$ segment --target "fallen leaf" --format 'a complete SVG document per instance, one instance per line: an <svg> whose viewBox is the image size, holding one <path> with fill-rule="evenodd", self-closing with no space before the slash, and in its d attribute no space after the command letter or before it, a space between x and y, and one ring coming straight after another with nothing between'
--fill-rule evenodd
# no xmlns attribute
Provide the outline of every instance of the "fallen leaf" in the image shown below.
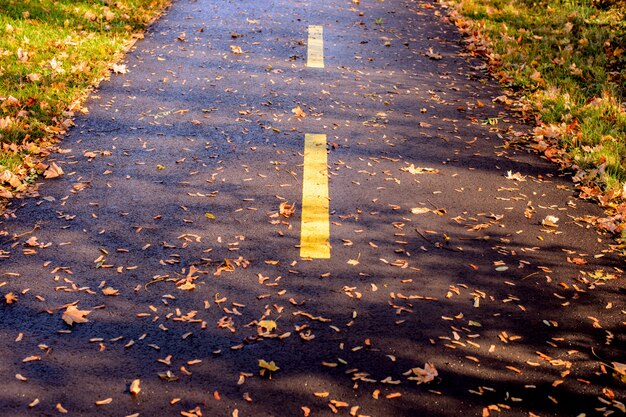
<svg viewBox="0 0 626 417"><path fill-rule="evenodd" d="M235 54L242 54L243 52L241 47L236 45L231 45L230 48L232 53Z"/></svg>
<svg viewBox="0 0 626 417"><path fill-rule="evenodd" d="M414 214L422 214L430 212L431 210L425 207L416 207L411 209L411 213Z"/></svg>
<svg viewBox="0 0 626 417"><path fill-rule="evenodd" d="M140 380L138 379L136 379L131 382L129 390L132 395L138 395L141 390L140 385Z"/></svg>
<svg viewBox="0 0 626 417"><path fill-rule="evenodd" d="M115 296L119 295L119 290L115 289L111 287L107 287L103 289L102 288L102 293L107 296Z"/></svg>
<svg viewBox="0 0 626 417"><path fill-rule="evenodd" d="M31 82L36 82L40 80L41 79L41 75L37 73L32 73L27 75L27 79Z"/></svg>
<svg viewBox="0 0 626 417"><path fill-rule="evenodd" d="M66 308L66 311L62 314L62 318L68 325L72 325L75 323L84 323L90 321L84 317L92 311L86 310L79 310L75 305L71 305Z"/></svg>
<svg viewBox="0 0 626 417"><path fill-rule="evenodd" d="M273 320L262 320L258 322L258 330L259 334L264 334L269 333L277 329L277 323Z"/></svg>
<svg viewBox="0 0 626 417"><path fill-rule="evenodd" d="M559 218L555 216L549 215L542 220L541 224L544 226L549 227L556 228L558 227L557 223L559 220Z"/></svg>
<svg viewBox="0 0 626 417"><path fill-rule="evenodd" d="M432 381L438 376L438 372L435 368L433 364L429 363L425 363L424 369L418 367L414 368L403 374L406 376L413 374L415 376L409 376L407 379L416 381L418 385L423 383L427 383Z"/></svg>
<svg viewBox="0 0 626 417"><path fill-rule="evenodd" d="M509 170L505 176L505 178L510 179L508 180L513 180L523 182L521 181L526 181L526 176L524 176L520 173L519 172L513 173L513 172Z"/></svg>
<svg viewBox="0 0 626 417"><path fill-rule="evenodd" d="M18 301L18 297L12 292L11 292L4 295L6 304L13 304L17 302Z"/></svg>
<svg viewBox="0 0 626 417"><path fill-rule="evenodd" d="M44 177L48 179L55 178L56 178L64 174L64 171L54 162L52 162L48 168L44 171Z"/></svg>
<svg viewBox="0 0 626 417"><path fill-rule="evenodd" d="M409 165L411 166L400 168L401 171L408 172L411 174L415 175L420 174L435 174L439 173L439 170L434 168L422 167L417 167L413 164Z"/></svg>
<svg viewBox="0 0 626 417"><path fill-rule="evenodd" d="M296 106L296 107L292 109L292 113L298 118L303 118L307 116L307 115L304 111L300 106Z"/></svg>
<svg viewBox="0 0 626 417"><path fill-rule="evenodd" d="M425 55L431 59L435 60L439 60L443 59L443 56L441 54L434 52L432 48L429 48Z"/></svg>
<svg viewBox="0 0 626 417"><path fill-rule="evenodd" d="M125 74L128 72L127 68L125 64L113 64L112 69L115 74Z"/></svg>
<svg viewBox="0 0 626 417"><path fill-rule="evenodd" d="M279 206L279 211L280 215L286 218L288 218L292 216L295 212L295 203L291 204L287 202L281 202Z"/></svg>
<svg viewBox="0 0 626 417"><path fill-rule="evenodd" d="M274 361L272 361L268 362L262 359L259 359L260 375L265 377L266 373L271 380L271 373L274 372L278 371L280 368L276 365Z"/></svg>
<svg viewBox="0 0 626 417"><path fill-rule="evenodd" d="M97 15L93 12L89 10L87 11L86 11L83 17L87 20L92 21L98 20L97 19Z"/></svg>
<svg viewBox="0 0 626 417"><path fill-rule="evenodd" d="M95 404L100 406L101 405L105 405L109 404L114 400L111 398L107 398L105 399L96 401Z"/></svg>

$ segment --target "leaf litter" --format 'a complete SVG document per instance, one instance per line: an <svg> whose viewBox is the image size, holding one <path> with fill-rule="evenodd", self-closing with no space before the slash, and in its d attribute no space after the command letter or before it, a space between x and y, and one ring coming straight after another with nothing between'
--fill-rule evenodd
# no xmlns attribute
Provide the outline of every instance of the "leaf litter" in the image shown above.
<svg viewBox="0 0 626 417"><path fill-rule="evenodd" d="M523 299L520 277L555 290L555 308L560 308L617 276L604 270L583 271L577 278L556 283L560 276L533 263L530 254L540 250L529 245L519 248L511 246L512 234L505 223L516 207L556 213L558 209L540 205L540 199L509 188L493 193L507 216L490 213L471 213L459 207L444 207L446 195L433 194L436 205L409 208L418 202L405 195L395 201L372 201L371 210L358 209L336 216L335 228L355 227L346 236L350 282L343 277L346 271L325 269L315 275L330 288L324 299L312 299L289 281L308 270L305 261L285 259L278 255L261 259L227 254L240 251L245 238L188 233L175 233L169 242L156 242L144 237L152 226L137 223L127 232L141 242L142 252L160 245L164 257L154 260L168 272L142 272L148 284L128 288L112 278L119 274L126 278L135 272L113 255L127 253L109 248L98 256L93 268L115 286L100 286L101 294L82 284L84 277L74 277L70 268L53 265L57 293L80 293L105 303L146 294L149 283L151 304L139 303L131 310L142 326L141 334L109 338L94 337L87 341L102 349L145 349L157 365L166 369L141 378L159 378L165 383L185 381L214 358L245 353L258 342L270 353L295 348L303 357L331 339L333 345L316 364L319 373L337 382L322 388L307 387L310 403L299 408L306 416L323 408L361 416L367 406L353 404L367 396L376 401L401 401L420 384L419 392L445 396L454 373L472 366L487 366L490 355L502 358L501 370L525 378L536 363L557 381L574 380L575 362L565 359L579 352L563 353L556 348L568 343L555 333L549 333L545 342L558 353L519 351L526 361L513 361L505 353L524 340L508 327L502 313L525 321L531 300ZM430 174L451 173L445 163L437 169L408 165L385 150L374 156L347 162L331 158L339 173L348 172L355 188L370 180L378 187L395 187L406 178L396 178L382 160L421 180ZM399 336L419 320L423 303L436 303L443 311L440 320L429 317L430 323L420 329L425 334L414 341L420 352L398 352L375 335L364 337L356 331L373 311ZM467 270L454 274L442 267L439 272L450 284L437 290L422 285L423 259L415 254L441 252L460 257L469 249L468 241L502 258L494 264L465 256ZM230 376L243 388L260 376L277 381L300 363L286 363L268 352L267 359L257 358ZM379 142L392 149L402 142L400 138L383 135L395 111L393 101L401 90L392 88L385 98L389 103L364 124L382 137ZM208 357L197 358L177 351L161 340L175 338L189 344L217 334L221 331L225 341L215 345ZM362 218L383 219L379 214L383 209L395 213L386 233L393 247L373 239L362 240ZM295 205L283 200L277 213L274 204L266 219L280 237L290 236L296 216ZM470 388L478 397L498 396L499 402L485 406L487 414L514 408L522 399L483 385ZM176 219L189 226L202 217L212 225L225 220L227 213L212 214L203 206L195 218L188 214L192 205L185 203ZM76 304L66 306L61 319L71 327L92 326L87 317L93 310L79 310ZM294 202L296 197L286 191L294 179L284 161L272 160L273 173L283 181L280 192ZM409 214L437 214L427 228L419 231L431 245L418 244ZM253 276L255 298L244 301L233 283L249 274ZM201 416L203 407L174 397L168 403L180 406L180 415ZM487 287L479 276L495 270L503 274L489 278L503 281L505 290ZM246 195L236 214L257 211L255 200ZM554 230L559 217L541 214L541 226ZM205 203L219 197L204 190L188 195ZM504 179L530 183L533 178L509 171ZM544 326L550 330L559 328L559 322L547 311ZM228 401L222 387L216 387L210 401ZM91 185L90 178L77 179L75 191L83 191ZM363 91L380 96L370 81L362 78ZM37 239L28 239L27 249L44 251ZM429 94L433 104L447 105L442 94ZM418 125L426 130L439 122L425 117ZM299 120L307 116L299 105L290 112ZM139 395L139 379L133 379L128 392ZM175 38L183 46L193 41L189 33ZM26 357L24 364L47 359L43 354ZM620 407L605 393L607 410ZM155 171L169 172L171 166L187 164L170 162ZM114 400L110 397L90 400L101 406ZM379 302L378 295L385 299L380 308L368 308L368 303ZM333 291L352 304L334 302ZM345 395L339 385L354 389L356 395ZM358 70L342 69L346 75L361 77ZM284 131L267 124L263 129L278 134ZM244 54L242 48L232 46L232 55ZM154 212L152 220L158 223L164 215ZM464 233L452 233L454 225L461 225ZM238 124L255 111L246 109ZM99 154L82 155L95 163ZM373 274L372 255L380 261ZM224 94L234 94L234 87L225 87ZM253 402L249 392L241 396L247 402ZM268 68L268 73L275 78L281 73ZM458 217L449 220L445 215L449 211ZM206 181L212 185L220 171ZM74 221L63 211L63 221ZM440 60L431 47L431 59ZM259 25L257 20L247 20L248 25ZM281 117L289 118L289 105ZM58 412L68 411L58 402ZM576 253L576 260L590 257ZM498 309L494 316L483 311ZM415 16L423 12L422 8L415 8ZM32 294L16 292L26 299ZM462 150L474 145L463 142ZM602 327L600 320L589 324ZM456 127L458 121L444 121ZM319 409L316 399L325 401ZM326 303L339 308L328 310ZM621 362L611 362L617 370ZM534 220L529 229L540 225ZM494 230L508 232L499 236Z"/></svg>

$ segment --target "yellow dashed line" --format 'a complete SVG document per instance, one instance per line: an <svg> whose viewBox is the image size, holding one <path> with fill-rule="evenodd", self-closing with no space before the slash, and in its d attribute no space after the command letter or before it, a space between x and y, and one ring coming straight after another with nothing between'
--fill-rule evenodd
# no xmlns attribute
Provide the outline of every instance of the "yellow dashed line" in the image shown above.
<svg viewBox="0 0 626 417"><path fill-rule="evenodd" d="M323 32L323 27L318 25L310 25L308 28L308 48L307 67L316 68L324 68L324 55Z"/></svg>
<svg viewBox="0 0 626 417"><path fill-rule="evenodd" d="M326 134L306 134L304 151L303 186L302 208L301 241L300 255L304 258L317 258L326 259L330 258L330 250L329 197L327 163Z"/></svg>

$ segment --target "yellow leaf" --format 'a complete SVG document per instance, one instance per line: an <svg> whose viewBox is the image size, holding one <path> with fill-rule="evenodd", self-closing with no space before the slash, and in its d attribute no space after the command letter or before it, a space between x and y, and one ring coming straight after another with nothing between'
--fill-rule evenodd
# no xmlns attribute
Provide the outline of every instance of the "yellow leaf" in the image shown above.
<svg viewBox="0 0 626 417"><path fill-rule="evenodd" d="M267 370L271 372L275 372L279 370L280 368L276 365L274 361L270 361L269 363L266 361L260 358L259 363L259 367L263 370Z"/></svg>
<svg viewBox="0 0 626 417"><path fill-rule="evenodd" d="M191 282L186 282L181 285L177 287L178 289L188 291L195 289L197 287Z"/></svg>
<svg viewBox="0 0 626 417"><path fill-rule="evenodd" d="M277 329L277 323L273 320L262 320L258 322L258 327L259 333L268 333L273 331Z"/></svg>

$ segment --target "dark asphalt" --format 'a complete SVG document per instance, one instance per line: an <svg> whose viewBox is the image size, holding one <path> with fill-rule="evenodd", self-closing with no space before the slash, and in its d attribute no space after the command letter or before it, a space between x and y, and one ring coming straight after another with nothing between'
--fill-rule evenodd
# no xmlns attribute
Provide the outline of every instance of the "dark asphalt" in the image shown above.
<svg viewBox="0 0 626 417"><path fill-rule="evenodd" d="M0 416L57 416L59 404L71 416L175 416L179 415L238 416L362 415L367 416L534 416L621 415L626 389L602 363L625 362L623 261L608 250L612 241L577 219L601 213L594 205L575 199L571 181L539 157L504 145L528 130L493 99L504 94L487 75L480 61L463 54L462 41L439 4L413 1L268 1L178 0L126 57L129 73L114 75L86 102L90 114L79 117L54 158L67 174L41 184L38 198L14 201L0 223L0 296L13 291L19 298L16 304L0 304ZM332 259L303 261L298 255L304 133L325 133L328 138ZM307 25L324 25L326 68L306 68ZM91 310L86 322L68 326L61 318L66 305L77 302L79 310ZM434 381L418 386L410 371L429 362L439 371ZM274 361L280 369L270 379L259 376L259 360ZM177 288L192 266L199 268L191 292ZM271 336L259 336L259 320L274 320L278 326ZM282 201L297 203L292 218L277 216ZM130 396L129 383L140 378L141 393ZM541 225L546 216L558 216L558 228ZM298 105L308 114L298 120L291 111ZM102 294L107 286L120 291L116 297ZM428 208L432 211L413 215L413 208ZM240 46L243 54L232 54L230 46ZM159 377L169 370L172 382Z"/></svg>

